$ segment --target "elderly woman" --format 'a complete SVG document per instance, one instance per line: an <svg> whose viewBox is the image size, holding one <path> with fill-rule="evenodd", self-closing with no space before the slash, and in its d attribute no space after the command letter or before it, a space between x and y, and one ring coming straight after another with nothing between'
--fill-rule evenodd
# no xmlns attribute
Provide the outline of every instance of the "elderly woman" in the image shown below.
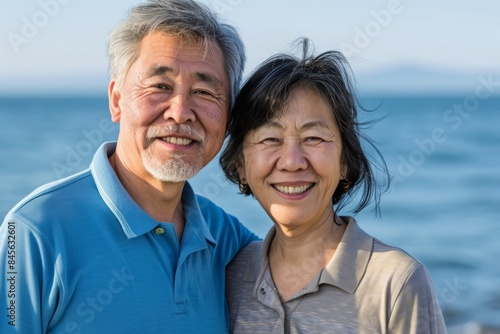
<svg viewBox="0 0 500 334"><path fill-rule="evenodd" d="M429 273L425 266L402 250L379 241L362 230L353 217L339 216L337 212L357 190L361 191L358 203L354 203L354 212L359 212L374 200L378 204L379 187L375 181L371 165L361 146L355 99L346 61L339 52L327 52L316 57L308 56L307 40L303 40L304 56L300 59L286 55L276 55L258 67L245 84L237 98L229 128L230 139L221 157L221 164L228 179L239 184L241 193L255 196L274 223L265 240L248 245L233 261L227 270L227 295L230 317L230 329L235 333L414 333L430 334L447 332Z"/></svg>

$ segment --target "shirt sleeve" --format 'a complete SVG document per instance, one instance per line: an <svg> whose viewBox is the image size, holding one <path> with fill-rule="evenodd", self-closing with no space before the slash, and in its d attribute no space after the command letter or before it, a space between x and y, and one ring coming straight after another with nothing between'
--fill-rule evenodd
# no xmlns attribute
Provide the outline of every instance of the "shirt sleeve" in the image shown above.
<svg viewBox="0 0 500 334"><path fill-rule="evenodd" d="M446 328L430 275L425 265L419 264L411 273L400 291L392 310L389 322L389 333L428 334L440 334L447 333Z"/></svg>
<svg viewBox="0 0 500 334"><path fill-rule="evenodd" d="M226 212L223 209L204 197L199 196L198 199L206 220L209 226L210 230L216 241L219 249L220 259L225 267L238 252L254 241L259 240L259 237L257 236L246 227L234 216Z"/></svg>
<svg viewBox="0 0 500 334"><path fill-rule="evenodd" d="M44 246L43 239L31 230L28 224L20 219L9 215L0 226L0 251L2 279L0 283L0 307L2 314L0 325L0 333L45 333L49 322L53 315L54 305L56 305L57 293L56 284L55 263L53 255L48 248Z"/></svg>
<svg viewBox="0 0 500 334"><path fill-rule="evenodd" d="M236 222L237 226L237 234L240 241L240 244L239 251L246 247L247 246L254 241L261 240L260 238L251 231L239 221Z"/></svg>
<svg viewBox="0 0 500 334"><path fill-rule="evenodd" d="M226 265L232 260L237 253L243 249L248 245L254 241L260 240L260 238L252 232L245 226L236 218L232 216L228 215L230 219L231 223L231 231L232 237L234 241L233 243L235 247L232 249L231 256L229 256L227 260Z"/></svg>

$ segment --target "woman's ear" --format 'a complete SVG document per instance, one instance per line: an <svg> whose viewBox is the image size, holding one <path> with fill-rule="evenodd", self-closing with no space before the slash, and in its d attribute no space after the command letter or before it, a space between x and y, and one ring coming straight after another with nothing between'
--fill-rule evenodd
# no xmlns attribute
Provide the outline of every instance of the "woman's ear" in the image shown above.
<svg viewBox="0 0 500 334"><path fill-rule="evenodd" d="M244 194L248 195L250 189L249 184L246 173L245 165L242 157L237 163L238 180L238 184L240 192Z"/></svg>
<svg viewBox="0 0 500 334"><path fill-rule="evenodd" d="M344 156L342 156L340 170L340 180L345 179L347 178L347 174L348 170L346 160Z"/></svg>
<svg viewBox="0 0 500 334"><path fill-rule="evenodd" d="M236 166L239 178L239 180L247 179L246 174L246 170L244 166L244 161L242 157L237 163L237 166Z"/></svg>
<svg viewBox="0 0 500 334"><path fill-rule="evenodd" d="M111 80L109 86L108 91L109 105L111 117L111 120L116 123L120 121L121 116L121 112L120 103L121 94L118 88L118 86L115 80Z"/></svg>

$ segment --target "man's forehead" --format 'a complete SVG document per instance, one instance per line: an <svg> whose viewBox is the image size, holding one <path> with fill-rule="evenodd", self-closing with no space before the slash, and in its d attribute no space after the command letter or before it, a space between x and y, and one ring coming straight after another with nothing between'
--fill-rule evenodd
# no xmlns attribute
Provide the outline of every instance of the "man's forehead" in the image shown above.
<svg viewBox="0 0 500 334"><path fill-rule="evenodd" d="M215 61L223 63L224 57L221 49L215 40L209 40L205 41L200 38L189 37L161 32L153 32L143 37L141 44L141 52L142 52L152 49L159 49L173 57L185 60L198 61Z"/></svg>
<svg viewBox="0 0 500 334"><path fill-rule="evenodd" d="M196 77L201 81L212 82L219 81L221 85L227 78L224 62L224 58L222 52L216 42L212 41L206 44L191 39L187 40L183 39L179 36L171 35L163 33L153 33L144 37L141 47L141 55L146 55L155 62L144 71L144 76L149 77L157 75L167 75L178 70L178 66L181 67L187 64L191 64L196 67L193 70Z"/></svg>

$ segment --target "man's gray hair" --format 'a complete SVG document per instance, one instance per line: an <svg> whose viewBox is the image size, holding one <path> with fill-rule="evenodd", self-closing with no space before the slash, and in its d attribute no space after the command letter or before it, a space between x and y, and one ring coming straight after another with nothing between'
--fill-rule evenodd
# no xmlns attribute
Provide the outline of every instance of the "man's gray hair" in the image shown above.
<svg viewBox="0 0 500 334"><path fill-rule="evenodd" d="M206 48L209 43L215 41L224 55L224 66L230 82L230 108L234 104L235 96L239 91L246 58L244 45L236 29L232 26L221 22L217 15L204 5L192 0L150 0L131 9L127 18L118 25L110 35L108 46L109 65L111 78L116 81L119 87L123 85L124 78L131 66L139 57L142 38L153 32L161 32L178 36L188 41L198 41Z"/></svg>

